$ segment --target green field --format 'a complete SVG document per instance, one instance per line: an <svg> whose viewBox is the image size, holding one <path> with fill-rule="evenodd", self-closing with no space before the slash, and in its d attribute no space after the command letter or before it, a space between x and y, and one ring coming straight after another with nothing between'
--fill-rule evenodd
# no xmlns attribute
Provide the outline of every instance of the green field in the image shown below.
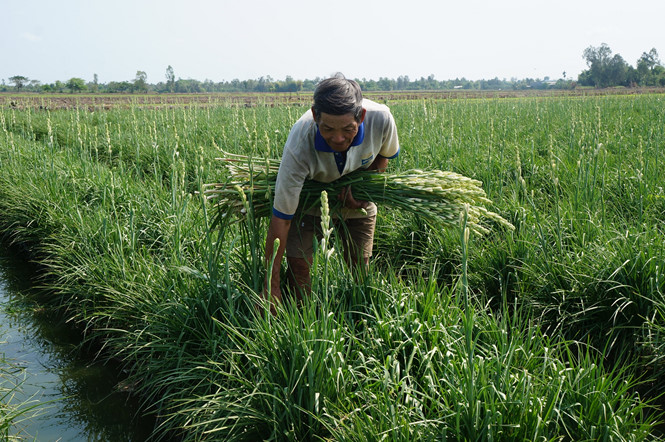
<svg viewBox="0 0 665 442"><path fill-rule="evenodd" d="M58 109L4 106L0 111L0 234L43 268L44 305L59 310L80 327L85 343L99 347L101 357L123 360L148 412L159 415L155 435L193 440L656 440L662 437L665 380L665 192L665 95L603 96L387 100L397 122L402 151L389 169L447 169L481 181L495 211L516 226L513 232L494 225L488 235L465 238L461 228L439 228L412 214L379 209L374 257L368 277L354 280L339 253L317 252L311 297L300 309L287 303L275 318L257 315L254 307L264 280L263 250L267 221L249 215L242 223L214 224L215 207L201 196L202 185L226 179L220 151L278 159L290 127L309 105L266 102L247 107L221 101L199 106L140 106Z"/></svg>

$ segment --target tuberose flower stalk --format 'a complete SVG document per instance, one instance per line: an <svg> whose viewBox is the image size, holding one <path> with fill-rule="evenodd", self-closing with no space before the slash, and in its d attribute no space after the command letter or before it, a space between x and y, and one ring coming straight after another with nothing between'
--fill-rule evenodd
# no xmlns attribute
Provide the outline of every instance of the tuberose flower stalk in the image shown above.
<svg viewBox="0 0 665 442"><path fill-rule="evenodd" d="M309 180L305 181L301 194L301 201L305 201L309 207L321 206L321 192L338 194L343 187L353 185L354 197L404 211L415 213L433 223L451 227L457 226L459 214L468 206L468 229L477 234L486 234L489 230L484 224L490 221L512 230L513 225L496 213L485 208L492 203L487 197L480 181L450 171L413 169L396 173L360 170L344 176L331 183L322 183ZM223 161L229 173L227 181L223 183L212 183L204 186L204 193L208 199L214 199L223 216L233 213L242 216L248 200L252 202L255 217L271 216L272 196L279 167L279 160L264 158L252 158L242 155L224 153ZM331 213L337 208L332 205Z"/></svg>

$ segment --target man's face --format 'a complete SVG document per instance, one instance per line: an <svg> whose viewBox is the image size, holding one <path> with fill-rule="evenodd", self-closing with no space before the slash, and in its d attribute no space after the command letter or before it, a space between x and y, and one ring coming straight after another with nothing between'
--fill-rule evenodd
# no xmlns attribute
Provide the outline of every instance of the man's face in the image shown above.
<svg viewBox="0 0 665 442"><path fill-rule="evenodd" d="M341 115L333 115L322 112L318 120L318 126L320 133L331 149L337 152L344 152L349 148L355 137L358 132L360 124L364 118L365 110L363 109L361 120L357 121L352 113Z"/></svg>

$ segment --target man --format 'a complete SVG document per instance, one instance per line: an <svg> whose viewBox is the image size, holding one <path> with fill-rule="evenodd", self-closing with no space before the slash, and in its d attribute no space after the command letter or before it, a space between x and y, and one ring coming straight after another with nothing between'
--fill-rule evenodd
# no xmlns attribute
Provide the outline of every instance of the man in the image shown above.
<svg viewBox="0 0 665 442"><path fill-rule="evenodd" d="M270 263L275 256L269 279L270 283L271 309L274 313L274 303L281 301L280 276L281 261L286 250L289 282L299 299L302 292L309 293L311 284L310 269L312 262L314 234L320 224L320 209L298 211L299 199L303 184L306 179L328 183L360 168L382 171L387 167L388 160L397 156L399 152L398 136L394 120L388 107L363 98L358 84L339 75L320 81L314 93L314 101L311 111L306 112L293 126L286 141L276 182L273 211L266 240L266 262ZM366 268L372 252L374 229L376 221L376 207L373 203L353 199L351 188L347 186L338 197L343 206L338 218L345 226L345 258L352 267ZM279 239L279 249L274 250L274 239Z"/></svg>

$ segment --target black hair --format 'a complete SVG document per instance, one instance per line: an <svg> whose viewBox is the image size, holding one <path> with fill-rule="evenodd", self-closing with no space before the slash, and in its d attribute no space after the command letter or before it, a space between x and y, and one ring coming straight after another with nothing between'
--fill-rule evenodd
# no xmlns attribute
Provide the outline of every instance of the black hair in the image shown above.
<svg viewBox="0 0 665 442"><path fill-rule="evenodd" d="M322 112L332 115L342 115L350 113L353 114L356 120L360 121L362 114L362 93L360 87L357 82L347 79L339 73L330 78L322 80L317 86L314 92L314 98L313 111L318 121Z"/></svg>

